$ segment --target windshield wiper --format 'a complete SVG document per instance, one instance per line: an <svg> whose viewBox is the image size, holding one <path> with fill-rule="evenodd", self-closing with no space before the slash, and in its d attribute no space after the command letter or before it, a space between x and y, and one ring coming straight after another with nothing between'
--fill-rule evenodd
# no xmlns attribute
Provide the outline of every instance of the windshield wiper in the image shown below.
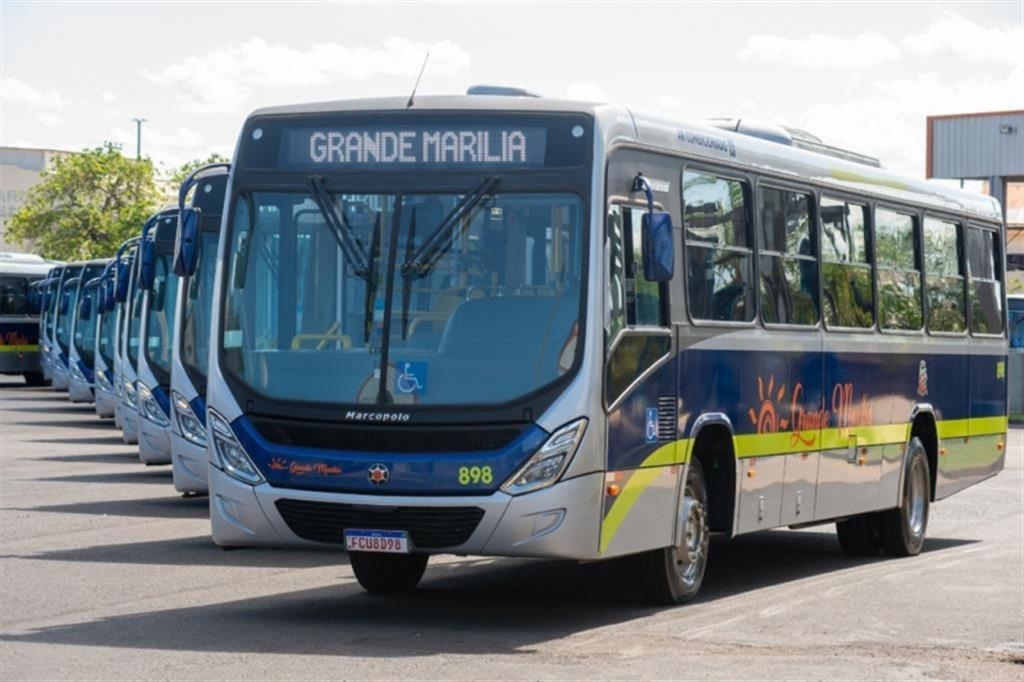
<svg viewBox="0 0 1024 682"><path fill-rule="evenodd" d="M496 175L487 178L471 192L465 195L444 218L419 249L401 265L403 278L421 278L429 274L439 260L448 250L458 234L465 230L472 221L476 211L482 204L483 200L491 195L500 180ZM454 229L458 222L463 220L468 216L470 220L465 220L460 230Z"/></svg>
<svg viewBox="0 0 1024 682"><path fill-rule="evenodd" d="M309 180L311 197L317 205L325 221L356 276L369 282L373 277L373 265L343 213L339 215L335 208L329 193L324 186L324 178L319 176L311 176Z"/></svg>

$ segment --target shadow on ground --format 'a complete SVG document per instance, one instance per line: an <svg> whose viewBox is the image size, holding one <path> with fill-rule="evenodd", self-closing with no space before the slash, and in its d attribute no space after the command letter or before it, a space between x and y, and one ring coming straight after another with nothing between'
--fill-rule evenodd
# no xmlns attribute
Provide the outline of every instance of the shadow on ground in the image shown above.
<svg viewBox="0 0 1024 682"><path fill-rule="evenodd" d="M336 587L290 591L259 598L193 607L159 610L37 630L27 634L0 636L2 641L194 651L385 657L480 653L513 654L531 653L538 644L659 612L639 604L630 587L636 581L629 559L580 565L573 562L500 559L482 559L431 565L418 591L402 596L367 595L354 581L341 579ZM884 558L852 559L841 555L833 533L769 532L728 541L716 537L701 601L712 602L768 585L779 584L877 562ZM181 540L48 553L27 558L72 561L108 561L126 554L145 564L162 557L163 562L227 565L283 565L292 560L310 565L342 564L345 557L312 552L294 560L287 551L243 550L218 554L206 548L204 537ZM956 539L930 539L925 551L938 552L973 541ZM282 573L282 588L295 587Z"/></svg>

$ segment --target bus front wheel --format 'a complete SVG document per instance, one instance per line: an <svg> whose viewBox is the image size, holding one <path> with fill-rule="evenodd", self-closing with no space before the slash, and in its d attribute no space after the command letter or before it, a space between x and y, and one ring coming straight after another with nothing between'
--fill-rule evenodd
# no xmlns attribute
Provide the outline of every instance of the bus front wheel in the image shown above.
<svg viewBox="0 0 1024 682"><path fill-rule="evenodd" d="M367 591L377 593L398 593L412 590L418 585L424 573L429 557L425 554L387 554L364 552L351 552L349 556L351 566L360 585Z"/></svg>
<svg viewBox="0 0 1024 682"><path fill-rule="evenodd" d="M647 552L638 556L644 590L648 599L656 603L672 605L685 603L693 600L699 592L706 569L709 549L710 531L708 524L708 504L706 484L701 464L696 457L689 462L679 518L682 534L678 545Z"/></svg>

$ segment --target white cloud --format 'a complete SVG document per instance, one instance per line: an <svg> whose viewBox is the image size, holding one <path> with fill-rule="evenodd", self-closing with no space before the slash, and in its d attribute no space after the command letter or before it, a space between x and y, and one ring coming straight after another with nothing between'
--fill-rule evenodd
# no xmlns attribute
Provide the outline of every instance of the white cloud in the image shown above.
<svg viewBox="0 0 1024 682"><path fill-rule="evenodd" d="M863 88L864 96L841 102L822 102L811 106L800 118L797 125L821 137L826 142L878 157L886 167L918 177L924 177L926 142L926 117L934 115L1020 109L1020 93L1024 91L1024 66L1020 66L1002 78L994 78L987 74L959 80L954 80L929 72L910 77L875 81Z"/></svg>
<svg viewBox="0 0 1024 682"><path fill-rule="evenodd" d="M65 101L59 93L53 89L45 92L34 88L20 80L12 78L2 78L0 82L0 97L4 103L19 104L42 108L57 109L63 109Z"/></svg>
<svg viewBox="0 0 1024 682"><path fill-rule="evenodd" d="M258 88L276 88L319 85L340 81L357 81L383 76L417 76L427 50L432 54L425 74L449 76L466 69L471 61L468 53L455 43L447 41L430 44L410 41L402 38L390 38L380 46L348 46L337 43L316 43L305 49L270 44L256 36L244 42L217 48L201 56L189 56L156 72L144 71L145 76L155 83L177 90L185 101L185 111L200 113L232 113L244 108L248 97Z"/></svg>
<svg viewBox="0 0 1024 682"><path fill-rule="evenodd" d="M783 62L793 66L814 68L851 67L861 67L872 66L898 59L901 55L901 50L885 37L877 33L864 33L852 38L819 33L813 33L797 39L775 36L756 35L749 37L746 47L738 53L742 59Z"/></svg>
<svg viewBox="0 0 1024 682"><path fill-rule="evenodd" d="M112 104L118 101L118 98L116 94L108 90L106 90L101 93L101 99L103 103L108 104Z"/></svg>
<svg viewBox="0 0 1024 682"><path fill-rule="evenodd" d="M141 138L142 154L147 157L160 160L173 166L177 166L187 161L206 157L213 151L222 151L218 149L213 149L200 134L188 128L180 127L168 131L148 122L143 124ZM126 156L134 156L136 145L136 132L134 128L115 127L110 130L109 139L121 145Z"/></svg>
<svg viewBox="0 0 1024 682"><path fill-rule="evenodd" d="M606 102L610 101L608 94L601 88L594 83L586 82L573 82L566 87L566 97L569 99L590 102Z"/></svg>
<svg viewBox="0 0 1024 682"><path fill-rule="evenodd" d="M40 114L35 118L47 128L58 128L66 123L64 119L57 115L49 112L40 113Z"/></svg>
<svg viewBox="0 0 1024 682"><path fill-rule="evenodd" d="M956 14L948 13L939 17L922 33L908 35L903 41L904 46L911 52L925 56L942 55L979 61L985 60L998 61L1017 66L1024 63L1024 24L1000 27L984 27Z"/></svg>

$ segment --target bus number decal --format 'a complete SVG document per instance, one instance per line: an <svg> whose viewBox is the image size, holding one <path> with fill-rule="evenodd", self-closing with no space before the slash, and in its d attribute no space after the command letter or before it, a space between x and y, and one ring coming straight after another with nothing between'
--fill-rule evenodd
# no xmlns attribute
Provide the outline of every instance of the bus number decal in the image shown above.
<svg viewBox="0 0 1024 682"><path fill-rule="evenodd" d="M465 485L490 484L493 482L493 472L491 466L476 466L468 467L464 466L459 468L458 473L458 481L460 485L467 486Z"/></svg>

